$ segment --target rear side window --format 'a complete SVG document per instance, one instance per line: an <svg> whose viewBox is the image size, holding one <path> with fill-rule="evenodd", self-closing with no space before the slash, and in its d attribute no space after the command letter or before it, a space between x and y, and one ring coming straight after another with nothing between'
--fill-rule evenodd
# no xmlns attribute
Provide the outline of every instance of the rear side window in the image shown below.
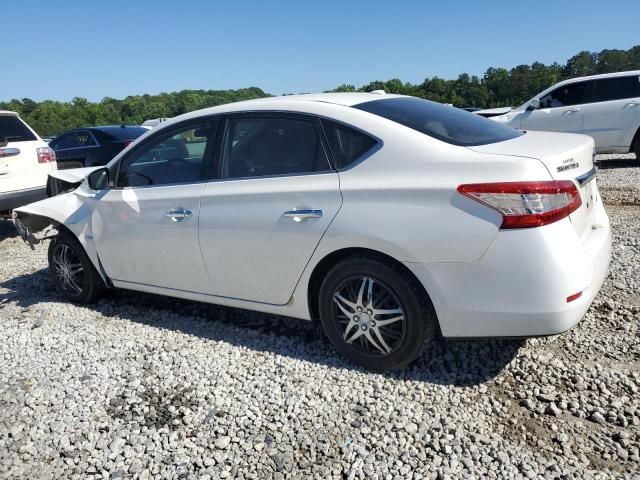
<svg viewBox="0 0 640 480"><path fill-rule="evenodd" d="M541 108L556 108L583 104L591 102L591 91L593 87L593 81L589 81L587 82L581 82L565 85L558 88L549 93L540 99Z"/></svg>
<svg viewBox="0 0 640 480"><path fill-rule="evenodd" d="M224 140L222 158L222 178L239 178L310 173L329 170L329 163L323 147L316 123L312 120L292 117L253 118L241 117L228 119Z"/></svg>
<svg viewBox="0 0 640 480"><path fill-rule="evenodd" d="M49 146L55 150L62 150L70 148L74 146L75 139L76 137L75 133L68 133L60 136L56 138L49 143Z"/></svg>
<svg viewBox="0 0 640 480"><path fill-rule="evenodd" d="M95 146L96 142L95 141L90 133L86 131L82 131L76 133L73 138L73 147L78 148L84 147Z"/></svg>
<svg viewBox="0 0 640 480"><path fill-rule="evenodd" d="M600 79L595 81L595 101L597 102L617 100L636 97L640 97L640 76L636 75L635 76L619 77Z"/></svg>
<svg viewBox="0 0 640 480"><path fill-rule="evenodd" d="M495 143L515 138L521 136L522 132L472 113L438 103L413 97L397 97L366 102L353 107L388 119L418 131L424 134L447 143L460 146L471 146Z"/></svg>
<svg viewBox="0 0 640 480"><path fill-rule="evenodd" d="M336 168L341 169L345 168L359 159L368 151L378 143L375 139L364 133L348 126L330 120L322 119L321 121L326 134L333 157L336 164Z"/></svg>
<svg viewBox="0 0 640 480"><path fill-rule="evenodd" d="M11 142L31 141L36 140L36 138L26 125L16 116L12 115L0 115L0 143Z"/></svg>

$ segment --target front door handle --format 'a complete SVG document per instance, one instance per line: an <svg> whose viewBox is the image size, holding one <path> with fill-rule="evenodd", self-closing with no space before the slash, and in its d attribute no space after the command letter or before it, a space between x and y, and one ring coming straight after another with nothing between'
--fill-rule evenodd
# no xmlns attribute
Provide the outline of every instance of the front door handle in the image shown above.
<svg viewBox="0 0 640 480"><path fill-rule="evenodd" d="M568 109L567 112L570 113L576 113L581 111L583 109L579 108L571 108L573 109Z"/></svg>
<svg viewBox="0 0 640 480"><path fill-rule="evenodd" d="M630 106L635 106L640 105L640 101L633 101L626 104Z"/></svg>
<svg viewBox="0 0 640 480"><path fill-rule="evenodd" d="M193 216L193 212L191 210L179 209L176 209L166 212L165 216L170 218L174 222L179 222L186 218L189 218Z"/></svg>
<svg viewBox="0 0 640 480"><path fill-rule="evenodd" d="M307 218L319 218L323 216L323 211L319 209L307 209L295 210L295 209L284 212L283 216L290 218L295 222L299 222Z"/></svg>

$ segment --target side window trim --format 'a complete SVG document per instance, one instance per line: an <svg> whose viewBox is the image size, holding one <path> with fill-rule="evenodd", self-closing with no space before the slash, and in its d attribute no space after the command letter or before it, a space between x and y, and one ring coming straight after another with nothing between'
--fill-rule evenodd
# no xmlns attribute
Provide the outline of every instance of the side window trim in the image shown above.
<svg viewBox="0 0 640 480"><path fill-rule="evenodd" d="M350 170L366 160L382 149L384 143L382 139L360 128L336 119L320 116L319 118L322 131L329 153L332 166L338 172L345 172ZM330 147L330 143L325 128L324 121L329 121L340 124L346 127L361 133L373 139L376 142L370 148L363 152L354 160L350 162L347 166L339 168L336 161L334 154Z"/></svg>
<svg viewBox="0 0 640 480"><path fill-rule="evenodd" d="M217 141L217 133L220 128L215 128L216 123L220 123L221 114L200 117L192 119L161 129L148 137L142 142L136 146L124 156L120 158L116 164L109 168L110 179L109 184L110 189L117 190L162 187L191 184L197 184L207 182L207 173L210 169L212 157L212 148ZM162 138L169 138L173 132L174 134L208 122L211 135L207 140L207 144L203 156L202 163L201 178L197 181L169 183L157 185L133 186L119 186L118 181L120 177L121 167L123 163L133 155L135 155L150 143ZM111 173L115 170L115 176Z"/></svg>
<svg viewBox="0 0 640 480"><path fill-rule="evenodd" d="M215 155L217 163L216 173L215 177L212 176L211 181L234 181L255 180L269 178L275 178L305 176L331 173L337 171L330 152L319 117L317 115L301 112L297 112L277 110L255 110L251 111L230 112L225 114L218 129L216 140L216 148ZM241 118L288 118L309 121L313 124L317 135L320 141L323 152L328 165L328 169L312 172L307 172L241 177L225 178L224 173L225 162L224 155L224 150L229 128L230 121Z"/></svg>

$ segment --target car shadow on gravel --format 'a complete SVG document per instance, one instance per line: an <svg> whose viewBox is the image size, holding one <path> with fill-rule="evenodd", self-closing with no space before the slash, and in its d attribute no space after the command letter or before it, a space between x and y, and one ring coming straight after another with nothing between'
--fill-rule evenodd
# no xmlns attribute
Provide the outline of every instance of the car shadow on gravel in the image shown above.
<svg viewBox="0 0 640 480"><path fill-rule="evenodd" d="M325 336L319 323L257 312L131 291L116 291L92 305L84 306L105 317L139 323L153 327L176 331L214 341L222 341L256 351L269 351L275 354L336 368L341 368L368 373L372 373L350 363L336 354ZM386 378L423 382L442 385L471 386L486 383L498 375L516 356L525 341L521 339L447 339L440 337L434 340L420 357L406 370L395 372L379 372ZM29 307L47 302L60 302L60 298L55 289L46 268L32 273L18 276L0 283L0 288L6 289L6 293L0 295L0 301L5 299L24 309L27 316Z"/></svg>

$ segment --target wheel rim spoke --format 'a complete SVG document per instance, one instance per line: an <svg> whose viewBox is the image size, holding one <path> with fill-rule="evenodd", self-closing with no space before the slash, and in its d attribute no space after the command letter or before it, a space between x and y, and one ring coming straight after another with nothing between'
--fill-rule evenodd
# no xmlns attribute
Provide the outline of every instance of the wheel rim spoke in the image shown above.
<svg viewBox="0 0 640 480"><path fill-rule="evenodd" d="M402 308L393 291L382 282L369 276L358 276L345 280L333 294L333 302L335 306L333 310L334 320L341 332L343 340L353 348L367 355L386 356L393 352L394 348L403 341L405 329L405 316Z"/></svg>
<svg viewBox="0 0 640 480"><path fill-rule="evenodd" d="M60 288L63 290L68 291L76 295L82 293L84 285L84 272L83 267L76 254L69 246L64 244L59 245L52 258L52 265L54 273L59 282Z"/></svg>

